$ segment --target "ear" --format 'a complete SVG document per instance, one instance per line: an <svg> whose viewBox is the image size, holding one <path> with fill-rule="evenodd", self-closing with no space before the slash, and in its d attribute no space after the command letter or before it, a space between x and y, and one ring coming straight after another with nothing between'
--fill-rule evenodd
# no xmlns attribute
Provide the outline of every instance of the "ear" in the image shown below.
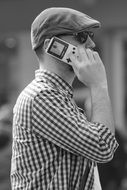
<svg viewBox="0 0 127 190"><path fill-rule="evenodd" d="M44 47L45 50L47 48L50 41L50 39L45 39L44 44L43 48Z"/></svg>

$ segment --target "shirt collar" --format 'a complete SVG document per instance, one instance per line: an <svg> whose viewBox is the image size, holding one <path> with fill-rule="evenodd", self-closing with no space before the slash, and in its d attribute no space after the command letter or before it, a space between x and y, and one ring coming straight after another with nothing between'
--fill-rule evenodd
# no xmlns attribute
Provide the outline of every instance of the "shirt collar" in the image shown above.
<svg viewBox="0 0 127 190"><path fill-rule="evenodd" d="M41 69L35 71L35 77L37 81L47 81L54 85L57 89L58 88L63 91L67 94L71 96L72 98L73 94L73 90L72 86L71 86L64 80L59 76L56 74L52 72L45 70L39 70Z"/></svg>

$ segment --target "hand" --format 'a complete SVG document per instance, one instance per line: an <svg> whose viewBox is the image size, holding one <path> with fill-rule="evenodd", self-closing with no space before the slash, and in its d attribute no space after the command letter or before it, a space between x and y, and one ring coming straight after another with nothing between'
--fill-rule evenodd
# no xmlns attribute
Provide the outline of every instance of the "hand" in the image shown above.
<svg viewBox="0 0 127 190"><path fill-rule="evenodd" d="M70 57L72 61L71 63L70 63L73 68L75 73L79 80L89 87L91 88L93 86L107 85L107 80L106 75L105 68L98 53L90 49L86 49L81 46L78 47L79 58L78 58L74 55L71 54Z"/></svg>

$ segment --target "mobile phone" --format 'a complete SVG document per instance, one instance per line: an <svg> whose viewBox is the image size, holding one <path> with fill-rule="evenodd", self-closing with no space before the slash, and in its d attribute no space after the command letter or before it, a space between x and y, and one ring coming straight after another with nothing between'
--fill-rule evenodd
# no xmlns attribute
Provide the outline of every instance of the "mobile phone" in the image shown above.
<svg viewBox="0 0 127 190"><path fill-rule="evenodd" d="M73 53L71 54L75 54L78 58L78 54L77 47L57 37L52 37L50 41L47 48L46 47L46 52L52 56L68 64L71 62L72 62L70 58L69 59L68 54Z"/></svg>

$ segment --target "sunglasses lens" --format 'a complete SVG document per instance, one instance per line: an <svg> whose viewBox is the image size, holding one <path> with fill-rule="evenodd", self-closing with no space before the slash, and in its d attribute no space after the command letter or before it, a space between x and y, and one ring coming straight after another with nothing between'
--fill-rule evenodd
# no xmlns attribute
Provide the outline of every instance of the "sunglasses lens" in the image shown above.
<svg viewBox="0 0 127 190"><path fill-rule="evenodd" d="M88 37L88 34L78 33L76 37L77 41L78 41L82 44L85 43Z"/></svg>
<svg viewBox="0 0 127 190"><path fill-rule="evenodd" d="M86 42L88 37L89 36L92 40L94 36L94 33L93 32L89 32L85 31L85 32L78 33L76 36L77 39L81 44Z"/></svg>

